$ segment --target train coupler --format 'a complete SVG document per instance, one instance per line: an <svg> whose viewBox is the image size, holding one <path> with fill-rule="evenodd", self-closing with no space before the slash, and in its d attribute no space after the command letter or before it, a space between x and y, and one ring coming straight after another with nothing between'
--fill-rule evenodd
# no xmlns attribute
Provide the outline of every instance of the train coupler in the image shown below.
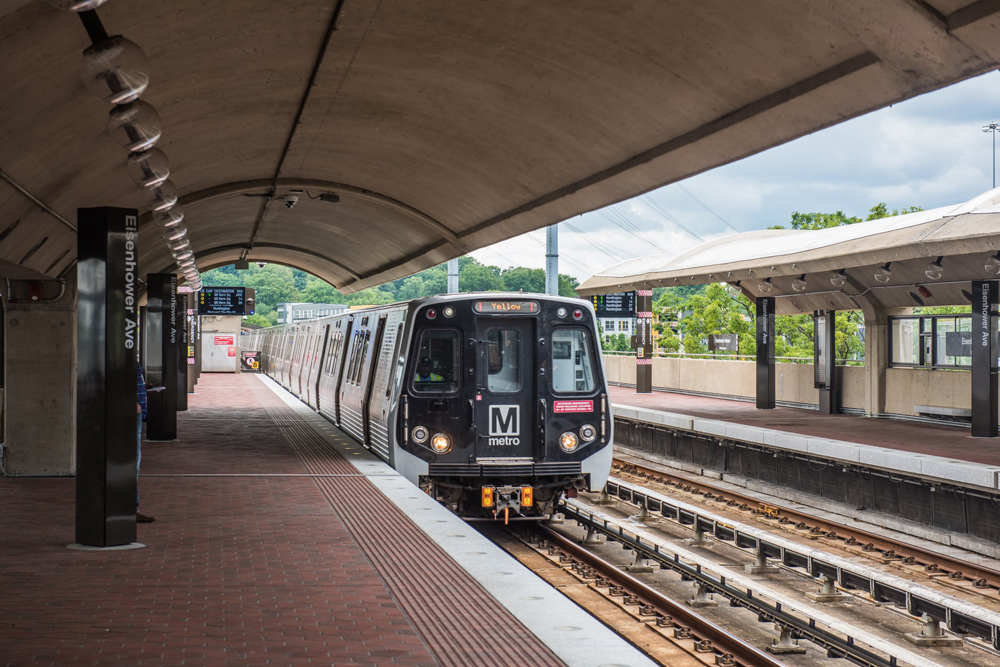
<svg viewBox="0 0 1000 667"><path fill-rule="evenodd" d="M531 509L534 504L534 488L530 486L481 486L481 506L485 509L492 510L494 517L504 516L505 523L511 514L520 514L522 508Z"/></svg>

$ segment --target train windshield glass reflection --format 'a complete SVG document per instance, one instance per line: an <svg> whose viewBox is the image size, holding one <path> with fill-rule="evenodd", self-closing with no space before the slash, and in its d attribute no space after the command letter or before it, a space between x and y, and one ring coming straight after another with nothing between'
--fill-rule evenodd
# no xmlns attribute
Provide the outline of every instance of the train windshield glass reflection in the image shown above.
<svg viewBox="0 0 1000 667"><path fill-rule="evenodd" d="M520 335L518 331L494 329L488 333L488 390L492 393L510 393L519 391L521 387L520 374Z"/></svg>
<svg viewBox="0 0 1000 667"><path fill-rule="evenodd" d="M414 391L428 393L451 393L457 391L459 386L458 369L459 336L457 331L448 329L426 330L422 333L417 354L417 362L412 384Z"/></svg>
<svg viewBox="0 0 1000 667"><path fill-rule="evenodd" d="M587 331L582 328L561 327L554 331L552 337L552 372L551 379L553 391L557 393L584 393L594 391L596 381L593 372L593 365Z"/></svg>

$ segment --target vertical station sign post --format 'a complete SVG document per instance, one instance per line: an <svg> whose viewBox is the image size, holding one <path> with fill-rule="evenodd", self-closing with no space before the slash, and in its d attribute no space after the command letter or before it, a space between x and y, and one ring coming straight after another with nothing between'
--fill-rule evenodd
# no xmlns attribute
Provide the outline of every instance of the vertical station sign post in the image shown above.
<svg viewBox="0 0 1000 667"><path fill-rule="evenodd" d="M652 363L653 349L652 326L652 290L636 290L636 331L635 336L636 362L636 393L652 393Z"/></svg>
<svg viewBox="0 0 1000 667"><path fill-rule="evenodd" d="M178 389L179 313L176 274L149 274L147 285L147 333L146 337L147 383L151 387L148 393L147 440L174 440L177 435L177 407Z"/></svg>
<svg viewBox="0 0 1000 667"><path fill-rule="evenodd" d="M836 395L837 391L837 383L835 357L836 340L835 335L835 328L836 310L819 310L814 312L814 387L819 390L819 413L832 414L836 413L838 408Z"/></svg>
<svg viewBox="0 0 1000 667"><path fill-rule="evenodd" d="M177 379L176 383L177 395L177 411L185 411L189 408L187 399L188 389L188 375L187 354L188 346L187 309L190 293L178 293L176 309L177 351Z"/></svg>
<svg viewBox="0 0 1000 667"><path fill-rule="evenodd" d="M997 327L998 319L998 281L972 281L972 362L971 375L972 395L971 399L972 417L972 437L998 437L998 353L999 352Z"/></svg>
<svg viewBox="0 0 1000 667"><path fill-rule="evenodd" d="M757 297L756 302L756 408L761 409L775 409L775 354L774 350L775 302L774 297Z"/></svg>
<svg viewBox="0 0 1000 667"><path fill-rule="evenodd" d="M196 355L196 340L197 332L196 322L197 318L195 304L196 295L190 293L185 301L185 326L187 339L187 343L181 363L187 365L187 374L186 372L187 385L186 389L188 393L194 393L197 380L197 372L195 363Z"/></svg>
<svg viewBox="0 0 1000 667"><path fill-rule="evenodd" d="M76 541L78 545L94 547L119 547L136 543L136 442L138 300L137 295L137 210L103 207L78 210L78 250L77 413Z"/></svg>

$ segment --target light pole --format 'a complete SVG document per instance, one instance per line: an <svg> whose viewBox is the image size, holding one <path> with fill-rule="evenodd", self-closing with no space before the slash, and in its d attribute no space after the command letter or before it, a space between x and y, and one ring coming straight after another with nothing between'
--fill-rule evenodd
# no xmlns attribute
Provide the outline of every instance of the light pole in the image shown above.
<svg viewBox="0 0 1000 667"><path fill-rule="evenodd" d="M988 132L992 133L993 143L993 188L996 188L996 134L999 129L1000 131L1000 125L996 122L991 122L990 124L983 126L983 132Z"/></svg>

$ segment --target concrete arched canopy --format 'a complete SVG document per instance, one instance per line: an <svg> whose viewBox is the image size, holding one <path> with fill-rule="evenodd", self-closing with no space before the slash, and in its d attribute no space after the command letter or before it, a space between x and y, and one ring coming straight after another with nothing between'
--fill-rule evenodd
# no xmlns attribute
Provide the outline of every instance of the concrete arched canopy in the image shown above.
<svg viewBox="0 0 1000 667"><path fill-rule="evenodd" d="M349 292L405 275L469 251L650 190L871 110L994 68L1000 60L1000 29L993 4L966 0L807 3L785 0L760 3L560 0L506 3L391 0L207 3L190 0L162 3L111 0L98 11L109 34L121 34L140 45L150 58L152 82L144 97L162 116L164 133L159 145L171 159L173 180L183 195L193 247L206 260L229 253L298 265ZM124 153L104 132L108 107L85 92L80 77L81 53L90 43L77 18L38 0L0 0L0 277L56 277L72 267L75 256L75 210L87 206L143 207L139 191L124 173ZM167 270L173 261L148 221L141 232L141 272ZM310 198L325 192L339 195L339 205ZM293 210L281 204L288 195L300 197Z"/></svg>

